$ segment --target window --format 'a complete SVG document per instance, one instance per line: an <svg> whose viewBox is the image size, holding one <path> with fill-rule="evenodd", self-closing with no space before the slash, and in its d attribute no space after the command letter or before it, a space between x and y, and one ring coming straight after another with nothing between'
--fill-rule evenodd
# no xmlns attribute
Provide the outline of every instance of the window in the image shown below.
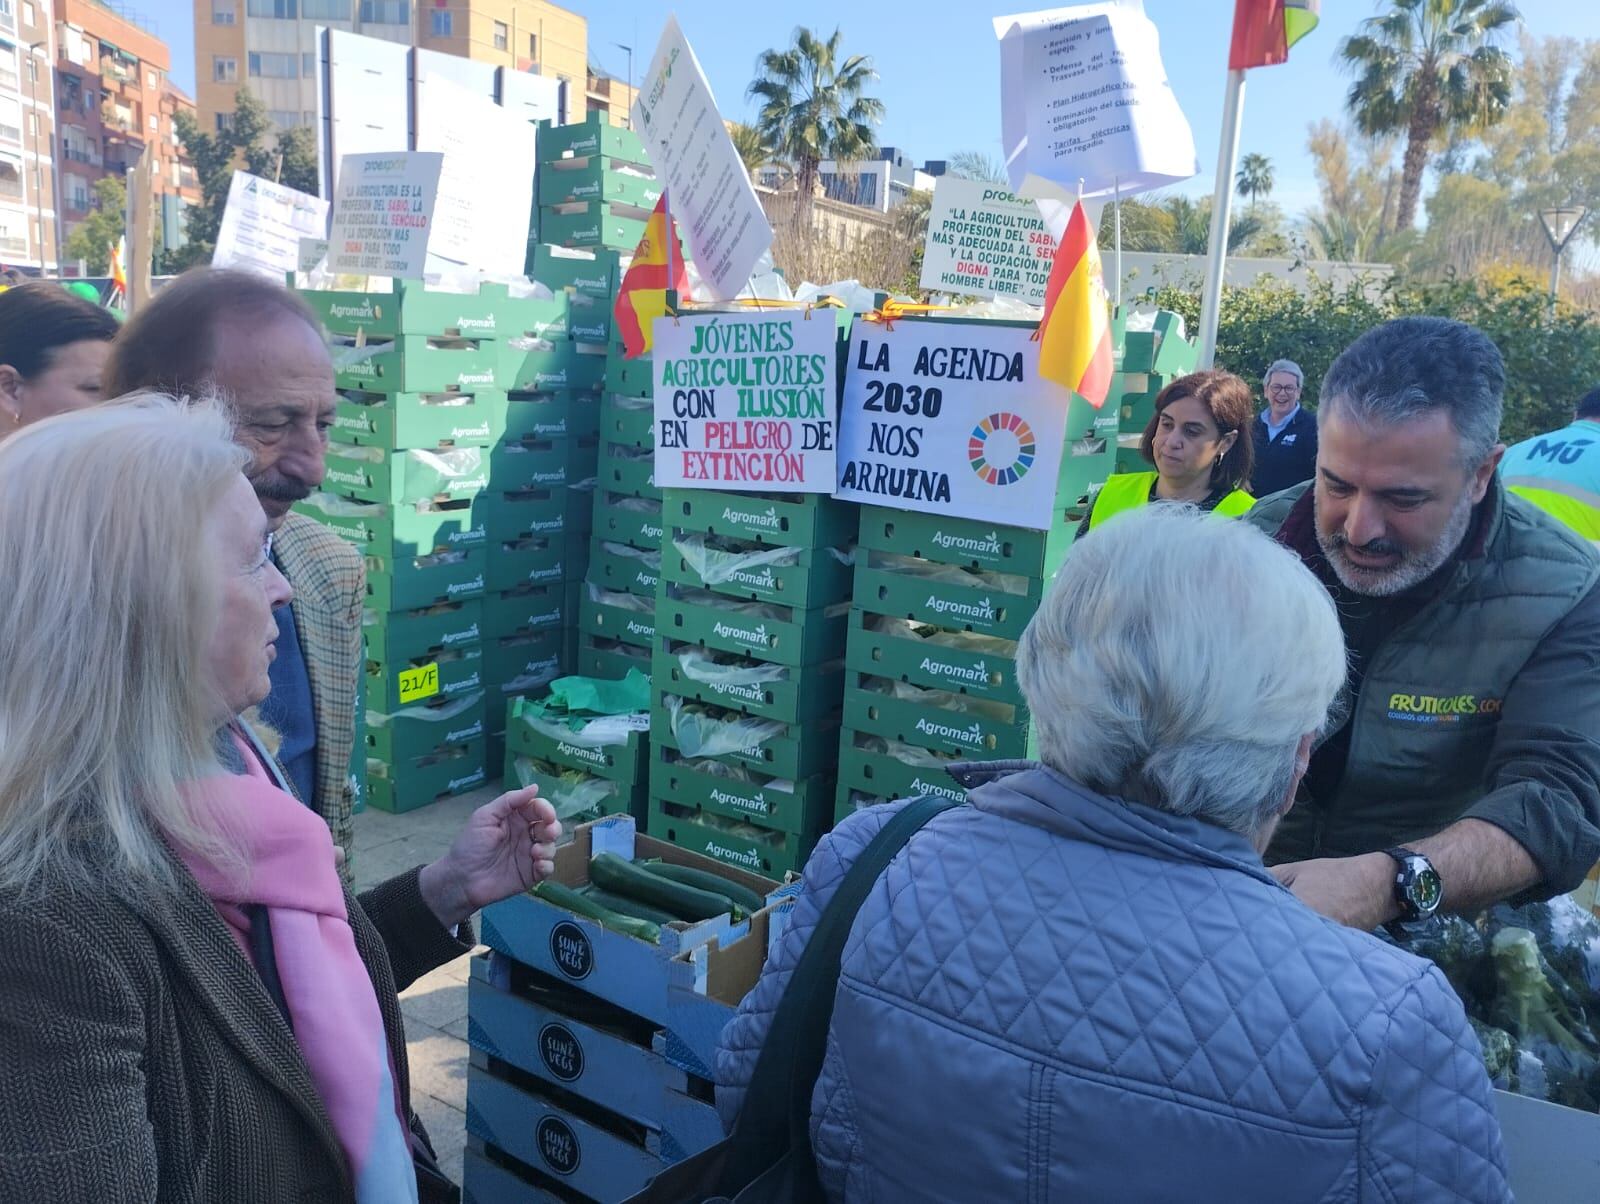
<svg viewBox="0 0 1600 1204"><path fill-rule="evenodd" d="M234 122L234 114L230 113L217 113L215 116L216 129L218 133L226 133L232 129Z"/></svg>
<svg viewBox="0 0 1600 1204"><path fill-rule="evenodd" d="M301 72L304 77L309 78L315 77L317 68L315 52L304 52L302 55Z"/></svg>
<svg viewBox="0 0 1600 1204"><path fill-rule="evenodd" d="M431 29L434 36L449 38L453 36L452 21L452 14L448 11L433 11L431 15Z"/></svg>
<svg viewBox="0 0 1600 1204"><path fill-rule="evenodd" d="M332 20L347 22L351 20L352 12L350 0L301 0L300 9L303 19Z"/></svg>
<svg viewBox="0 0 1600 1204"><path fill-rule="evenodd" d="M213 56L213 82L222 83L232 83L238 81L238 65L236 57Z"/></svg>
<svg viewBox="0 0 1600 1204"><path fill-rule="evenodd" d="M28 76L30 83L37 83L38 79L38 65L37 58L30 54L27 59L28 69Z"/></svg>
<svg viewBox="0 0 1600 1204"><path fill-rule="evenodd" d="M247 12L249 16L262 18L293 19L297 18L297 0L247 0Z"/></svg>
<svg viewBox="0 0 1600 1204"><path fill-rule="evenodd" d="M495 49L503 51L508 49L509 41L509 32L506 24L496 20L493 27L493 42Z"/></svg>
<svg viewBox="0 0 1600 1204"><path fill-rule="evenodd" d="M13 21L14 17L14 9L11 0L0 0L0 17L9 22Z"/></svg>
<svg viewBox="0 0 1600 1204"><path fill-rule="evenodd" d="M236 24L237 9L234 0L212 0L212 24L219 26L232 26Z"/></svg>
<svg viewBox="0 0 1600 1204"><path fill-rule="evenodd" d="M538 57L538 43L536 34L529 34L529 59L537 63Z"/></svg>
<svg viewBox="0 0 1600 1204"><path fill-rule="evenodd" d="M270 121L280 129L288 129L293 128L299 124L299 111L269 111L268 116Z"/></svg>
<svg viewBox="0 0 1600 1204"><path fill-rule="evenodd" d="M298 58L295 54L260 52L249 52L248 57L248 71L250 76L260 78L291 79L297 78Z"/></svg>
<svg viewBox="0 0 1600 1204"><path fill-rule="evenodd" d="M38 22L37 17L36 8L32 0L24 0L23 6L23 17L24 23L28 26L37 26Z"/></svg>
<svg viewBox="0 0 1600 1204"><path fill-rule="evenodd" d="M147 71L147 86L151 89L156 89L160 84L160 80L158 74L154 71Z"/></svg>
<svg viewBox="0 0 1600 1204"><path fill-rule="evenodd" d="M400 26L410 25L410 11L409 0L361 0L360 11L360 19L363 24L380 24Z"/></svg>
<svg viewBox="0 0 1600 1204"><path fill-rule="evenodd" d="M150 114L148 117L148 128L151 133L159 133L159 120L157 114Z"/></svg>
<svg viewBox="0 0 1600 1204"><path fill-rule="evenodd" d="M30 110L27 115L28 117L28 129L31 136L37 137L39 133L39 120L37 112Z"/></svg>

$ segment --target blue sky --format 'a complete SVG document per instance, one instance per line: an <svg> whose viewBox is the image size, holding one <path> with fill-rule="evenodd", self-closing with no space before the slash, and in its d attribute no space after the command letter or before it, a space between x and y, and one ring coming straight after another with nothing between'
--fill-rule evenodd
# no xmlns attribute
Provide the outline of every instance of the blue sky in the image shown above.
<svg viewBox="0 0 1600 1204"><path fill-rule="evenodd" d="M919 163L971 148L999 157L999 53L990 18L1029 8L980 4L965 0L924 0L916 4L875 3L870 0L807 0L803 3L758 3L752 0L566 0L589 20L591 57L619 78L627 73L627 54L612 43L634 46L634 75L643 74L666 15L674 11L704 67L724 115L733 119L751 114L744 93L761 50L786 44L796 23L824 32L841 27L847 52L871 54L880 76L875 90L888 109L878 142L902 148ZM1324 0L1322 24L1294 50L1290 63L1249 74L1241 152L1264 152L1277 168L1275 199L1293 216L1316 203L1316 189L1305 145L1307 125L1322 117L1339 117L1348 80L1333 64L1337 41L1380 7L1374 0ZM1231 0L1146 0L1146 10L1161 31L1163 55L1175 92L1193 128L1202 171L1183 191L1209 192L1215 163L1232 8ZM193 93L193 0L134 0L172 47L174 81ZM1519 0L1530 33L1600 39L1600 4L1562 0Z"/></svg>

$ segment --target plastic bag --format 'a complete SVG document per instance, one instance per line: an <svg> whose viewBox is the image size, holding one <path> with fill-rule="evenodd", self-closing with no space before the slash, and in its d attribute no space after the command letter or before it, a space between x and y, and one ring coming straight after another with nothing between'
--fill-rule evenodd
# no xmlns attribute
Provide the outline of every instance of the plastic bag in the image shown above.
<svg viewBox="0 0 1600 1204"><path fill-rule="evenodd" d="M900 700L937 708L954 713L975 715L999 722L1011 722L1015 717L1015 708L1011 705L991 700L922 687L901 681L875 677L867 678L861 688L869 692L887 695Z"/></svg>
<svg viewBox="0 0 1600 1204"><path fill-rule="evenodd" d="M637 670L631 670L619 682L573 675L560 678L551 683L548 704L552 709L561 708L572 714L612 715L631 714L648 711L650 704L650 682L648 677Z"/></svg>
<svg viewBox="0 0 1600 1204"><path fill-rule="evenodd" d="M435 707L413 706L387 713L370 710L366 711L366 724L369 729L380 729L397 719L418 719L431 722L446 723L476 706L482 701L483 695L480 691L464 695L442 706Z"/></svg>
<svg viewBox="0 0 1600 1204"><path fill-rule="evenodd" d="M663 695L662 702L667 712L674 741L682 755L689 758L711 758L754 752L769 740L784 736L787 726L778 721L728 713L731 717L719 717L711 709L672 695Z"/></svg>
<svg viewBox="0 0 1600 1204"><path fill-rule="evenodd" d="M1026 594L1030 587L1030 579L1024 576L943 564L873 549L868 556L868 567L954 585L972 588L986 588L1010 594Z"/></svg>
<svg viewBox="0 0 1600 1204"><path fill-rule="evenodd" d="M869 752L880 753L910 766L924 768L946 769L959 758L953 754L944 754L903 743L876 737L869 737L859 742L858 747Z"/></svg>
<svg viewBox="0 0 1600 1204"><path fill-rule="evenodd" d="M588 583L588 594L591 601L605 606L642 613L653 613L655 608L654 598L623 592L606 590L592 583Z"/></svg>
<svg viewBox="0 0 1600 1204"><path fill-rule="evenodd" d="M1016 641L974 632L944 630L918 621L892 616L871 615L864 621L868 630L895 638L914 639L954 650L1013 658L1016 653Z"/></svg>
<svg viewBox="0 0 1600 1204"><path fill-rule="evenodd" d="M695 646L675 654L685 677L693 681L719 686L755 686L788 681L790 669L782 665L750 661L744 658L710 651Z"/></svg>
<svg viewBox="0 0 1600 1204"><path fill-rule="evenodd" d="M601 547L609 555L638 560L648 567L659 570L661 563L661 553L659 548L652 549L640 548L610 541L601 541Z"/></svg>

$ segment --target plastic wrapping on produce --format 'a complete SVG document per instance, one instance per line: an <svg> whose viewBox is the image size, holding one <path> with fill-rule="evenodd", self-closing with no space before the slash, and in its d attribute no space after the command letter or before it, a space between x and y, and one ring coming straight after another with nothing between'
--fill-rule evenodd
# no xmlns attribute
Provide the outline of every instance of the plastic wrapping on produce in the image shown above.
<svg viewBox="0 0 1600 1204"><path fill-rule="evenodd" d="M709 584L722 584L742 573L750 573L765 567L790 567L799 563L801 552L800 547L759 547L750 551L747 546L726 546L741 542L696 534L680 536L673 541L674 547L699 578ZM825 552L844 565L853 564L854 558L852 551L829 548Z"/></svg>
<svg viewBox="0 0 1600 1204"><path fill-rule="evenodd" d="M406 707L392 712L382 713L368 709L366 713L366 724L369 729L380 729L397 719L417 719L432 722L447 723L478 705L484 699L481 692L467 694L444 705L436 707L420 706Z"/></svg>
<svg viewBox="0 0 1600 1204"><path fill-rule="evenodd" d="M1001 722L1010 722L1015 716L1015 708L1011 705L980 698L917 686L906 682L882 678L871 678L863 689L870 693L887 695L897 699L956 713L977 715Z"/></svg>
<svg viewBox="0 0 1600 1204"><path fill-rule="evenodd" d="M619 394L609 394L607 404L619 410L627 410L654 411L654 402L652 396L636 397Z"/></svg>
<svg viewBox="0 0 1600 1204"><path fill-rule="evenodd" d="M460 550L445 550L413 558L413 566L419 569L464 563L468 558L468 553ZM382 557L364 557L369 572L384 572L388 567Z"/></svg>
<svg viewBox="0 0 1600 1204"><path fill-rule="evenodd" d="M330 346L330 354L335 371L363 361L377 354L391 351L395 345L392 339L379 342L365 342L358 339L353 345L340 345L336 343Z"/></svg>
<svg viewBox="0 0 1600 1204"><path fill-rule="evenodd" d="M750 782L755 780L755 775L745 766L724 761L693 758L685 758L678 763L688 770L731 781Z"/></svg>
<svg viewBox="0 0 1600 1204"><path fill-rule="evenodd" d="M760 662L753 662L727 654L719 654L696 647L677 653L677 660L685 676L693 681L719 686L754 686L787 681L790 670L785 666Z"/></svg>
<svg viewBox="0 0 1600 1204"><path fill-rule="evenodd" d="M632 735L648 728L648 715L627 714L598 716L589 719L542 713L533 707L526 707L517 712L518 718L549 738L583 747L596 748L626 744Z"/></svg>
<svg viewBox="0 0 1600 1204"><path fill-rule="evenodd" d="M1015 657L1016 641L975 632L944 630L922 622L894 616L871 615L866 618L865 625L868 630L895 638L914 639L954 650L1007 657Z"/></svg>
<svg viewBox="0 0 1600 1204"><path fill-rule="evenodd" d="M553 340L524 334L504 340L504 345L514 350L521 351L556 351L559 344ZM562 340L562 345L567 341Z"/></svg>
<svg viewBox="0 0 1600 1204"><path fill-rule="evenodd" d="M643 613L653 613L655 608L655 599L651 597L616 591L609 591L593 583L587 583L588 596L592 602L610 607Z"/></svg>
<svg viewBox="0 0 1600 1204"><path fill-rule="evenodd" d="M880 569L942 583L974 588L986 588L1010 594L1026 594L1030 586L1030 579L1024 576L943 564L873 549L869 553L868 566L873 569Z"/></svg>
<svg viewBox="0 0 1600 1204"><path fill-rule="evenodd" d="M379 504L360 502L344 498L334 494L322 492L315 492L308 498L308 502L324 513L339 516L362 517L381 517L385 508Z"/></svg>
<svg viewBox="0 0 1600 1204"><path fill-rule="evenodd" d="M659 501L647 498L633 497L629 496L614 499L607 503L608 509L636 513L658 515L662 508Z"/></svg>
<svg viewBox="0 0 1600 1204"><path fill-rule="evenodd" d="M602 541L601 546L604 551L613 556L635 559L650 568L659 569L661 565L661 552L659 548L649 549L608 541Z"/></svg>
<svg viewBox="0 0 1600 1204"><path fill-rule="evenodd" d="M539 771L530 763L523 767L526 758L518 758L518 776L520 780L533 782L538 785L540 796L552 803L558 819L566 823L581 815L599 810L609 801L616 798L621 790L621 784L573 770L562 770L554 774Z"/></svg>
<svg viewBox="0 0 1600 1204"><path fill-rule="evenodd" d="M546 703L550 707L564 709L570 714L611 715L634 715L648 711L650 702L650 682L646 674L631 669L621 680L592 678L572 675L553 680Z"/></svg>
<svg viewBox="0 0 1600 1204"><path fill-rule="evenodd" d="M804 281L794 292L793 299L798 304L814 304L829 298L855 313L862 314L873 312L877 307L878 295L875 290L854 279L822 285Z"/></svg>
<svg viewBox="0 0 1600 1204"><path fill-rule="evenodd" d="M791 615L788 608L775 604L750 601L740 601L709 591L687 586L674 586L674 595L676 599L689 604L722 610L748 617L781 621L787 621Z"/></svg>
<svg viewBox="0 0 1600 1204"><path fill-rule="evenodd" d="M959 758L951 755L946 755L901 742L877 737L868 737L858 746L865 751L884 754L908 766L946 769Z"/></svg>
<svg viewBox="0 0 1600 1204"><path fill-rule="evenodd" d="M688 758L711 758L747 752L757 749L767 741L783 736L787 729L785 724L777 721L745 716L722 718L711 713L709 709L671 695L664 695L663 699L674 741L681 753Z"/></svg>

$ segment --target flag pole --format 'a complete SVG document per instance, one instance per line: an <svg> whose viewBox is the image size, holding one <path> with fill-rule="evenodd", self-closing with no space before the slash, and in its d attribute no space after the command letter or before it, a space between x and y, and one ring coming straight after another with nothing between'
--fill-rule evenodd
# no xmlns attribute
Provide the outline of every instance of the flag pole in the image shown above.
<svg viewBox="0 0 1600 1204"><path fill-rule="evenodd" d="M1198 367L1205 370L1214 366L1222 286L1230 225L1233 178L1242 124L1246 72L1242 69L1229 69L1213 200L1206 271L1200 318Z"/></svg>
<svg viewBox="0 0 1600 1204"><path fill-rule="evenodd" d="M1120 178L1116 177L1114 181L1113 212L1114 237L1113 254L1113 273L1115 277L1113 292L1113 319L1119 314L1122 307L1123 274L1122 261L1122 229L1120 209Z"/></svg>

